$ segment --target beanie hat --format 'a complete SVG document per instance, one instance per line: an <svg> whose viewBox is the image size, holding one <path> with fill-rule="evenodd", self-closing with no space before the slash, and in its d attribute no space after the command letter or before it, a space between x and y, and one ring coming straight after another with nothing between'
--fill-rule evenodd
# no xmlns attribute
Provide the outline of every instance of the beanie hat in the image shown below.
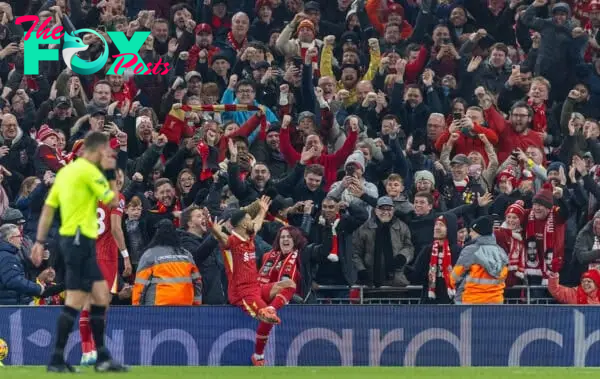
<svg viewBox="0 0 600 379"><path fill-rule="evenodd" d="M389 16L389 14L399 14L404 20L405 16L405 12L404 9L401 5L396 3L392 3L390 6L389 4L387 10L386 15L387 13L386 19L386 21Z"/></svg>
<svg viewBox="0 0 600 379"><path fill-rule="evenodd" d="M581 279L591 279L595 283L597 288L600 289L600 271L596 269L591 269L587 271L582 275Z"/></svg>
<svg viewBox="0 0 600 379"><path fill-rule="evenodd" d="M567 13L570 17L571 11L570 7L567 3L561 2L557 3L552 7L552 14L554 14L558 12L562 12Z"/></svg>
<svg viewBox="0 0 600 379"><path fill-rule="evenodd" d="M416 171L414 179L415 183L421 180L425 180L431 182L434 187L435 185L435 180L434 176L430 171L426 170Z"/></svg>
<svg viewBox="0 0 600 379"><path fill-rule="evenodd" d="M479 234L483 236L487 235L491 235L493 232L493 223L489 216L483 216L478 218L473 222L473 223L471 227L472 230Z"/></svg>
<svg viewBox="0 0 600 379"><path fill-rule="evenodd" d="M311 21L307 19L303 19L298 25L296 34L303 28L308 28L312 30L313 34L317 34L315 32L315 27L312 21Z"/></svg>
<svg viewBox="0 0 600 379"><path fill-rule="evenodd" d="M524 202L521 200L517 200L516 202L512 204L507 208L505 212L505 216L512 213L516 215L519 219L521 224L523 224L525 219L526 212L524 206Z"/></svg>
<svg viewBox="0 0 600 379"><path fill-rule="evenodd" d="M552 186L548 183L544 183L541 189L537 192L533 198L533 203L541 205L549 209L553 208L554 200L553 202Z"/></svg>
<svg viewBox="0 0 600 379"><path fill-rule="evenodd" d="M344 165L344 168L350 164L354 164L359 165L362 171L364 172L365 170L365 159L363 154L360 150L356 150L356 151L349 155Z"/></svg>
<svg viewBox="0 0 600 379"><path fill-rule="evenodd" d="M25 223L25 219L22 213L22 212L17 209L13 208L7 208L4 212L1 217L2 224L13 224L18 225L23 224Z"/></svg>
<svg viewBox="0 0 600 379"><path fill-rule="evenodd" d="M443 216L445 215L441 215L436 218L436 222L439 221L443 223L443 224L447 226L447 221L445 217Z"/></svg>
<svg viewBox="0 0 600 379"><path fill-rule="evenodd" d="M516 185L516 179L512 171L511 171L507 168L499 173L496 178L496 181L499 183L503 181L508 180L512 185L514 188Z"/></svg>
<svg viewBox="0 0 600 379"><path fill-rule="evenodd" d="M42 142L47 138L51 136L56 136L54 137L58 138L58 134L46 124L43 124L37 132L36 139L38 142Z"/></svg>
<svg viewBox="0 0 600 379"><path fill-rule="evenodd" d="M549 164L547 169L547 173L550 173L551 171L555 171L559 172L560 171L560 167L562 167L565 173L567 172L565 165L561 162L557 161L554 161Z"/></svg>

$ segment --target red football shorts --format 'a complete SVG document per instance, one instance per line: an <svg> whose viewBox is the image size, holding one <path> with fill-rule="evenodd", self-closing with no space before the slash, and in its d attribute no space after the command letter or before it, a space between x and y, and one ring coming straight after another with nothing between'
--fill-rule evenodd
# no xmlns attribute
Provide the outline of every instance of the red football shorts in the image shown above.
<svg viewBox="0 0 600 379"><path fill-rule="evenodd" d="M267 284L262 284L252 289L248 289L241 291L238 297L240 300L231 303L233 305L239 307L246 313L255 319L259 310L266 307L270 301L270 291L275 283L269 283Z"/></svg>
<svg viewBox="0 0 600 379"><path fill-rule="evenodd" d="M118 294L118 261L102 260L98 259L97 262L101 272L108 285L111 294Z"/></svg>

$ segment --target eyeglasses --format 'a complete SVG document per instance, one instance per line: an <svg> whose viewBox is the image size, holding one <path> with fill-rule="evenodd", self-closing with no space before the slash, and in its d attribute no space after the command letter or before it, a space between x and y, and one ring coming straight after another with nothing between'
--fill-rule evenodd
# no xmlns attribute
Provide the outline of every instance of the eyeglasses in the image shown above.
<svg viewBox="0 0 600 379"><path fill-rule="evenodd" d="M250 94L254 93L254 90L250 89L240 89L236 91L236 93L243 94Z"/></svg>

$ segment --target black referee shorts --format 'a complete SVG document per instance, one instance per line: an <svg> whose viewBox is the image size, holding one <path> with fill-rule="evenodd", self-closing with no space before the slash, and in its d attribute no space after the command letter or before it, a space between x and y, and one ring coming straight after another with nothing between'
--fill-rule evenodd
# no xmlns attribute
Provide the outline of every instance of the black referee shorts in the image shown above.
<svg viewBox="0 0 600 379"><path fill-rule="evenodd" d="M96 240L88 238L78 233L75 237L60 236L60 249L65 265L65 288L68 290L78 290L90 293L94 282L105 280L98 266L96 258Z"/></svg>

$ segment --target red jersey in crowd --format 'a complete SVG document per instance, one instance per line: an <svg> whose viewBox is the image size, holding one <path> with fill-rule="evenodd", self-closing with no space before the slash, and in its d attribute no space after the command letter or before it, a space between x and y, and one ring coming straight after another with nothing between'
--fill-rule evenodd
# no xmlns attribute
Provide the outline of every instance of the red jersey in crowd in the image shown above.
<svg viewBox="0 0 600 379"><path fill-rule="evenodd" d="M223 250L224 261L228 283L228 296L231 304L235 303L247 293L256 291L259 285L257 280L258 276L255 251L254 236L250 236L246 240L234 232L228 238L227 248Z"/></svg>

